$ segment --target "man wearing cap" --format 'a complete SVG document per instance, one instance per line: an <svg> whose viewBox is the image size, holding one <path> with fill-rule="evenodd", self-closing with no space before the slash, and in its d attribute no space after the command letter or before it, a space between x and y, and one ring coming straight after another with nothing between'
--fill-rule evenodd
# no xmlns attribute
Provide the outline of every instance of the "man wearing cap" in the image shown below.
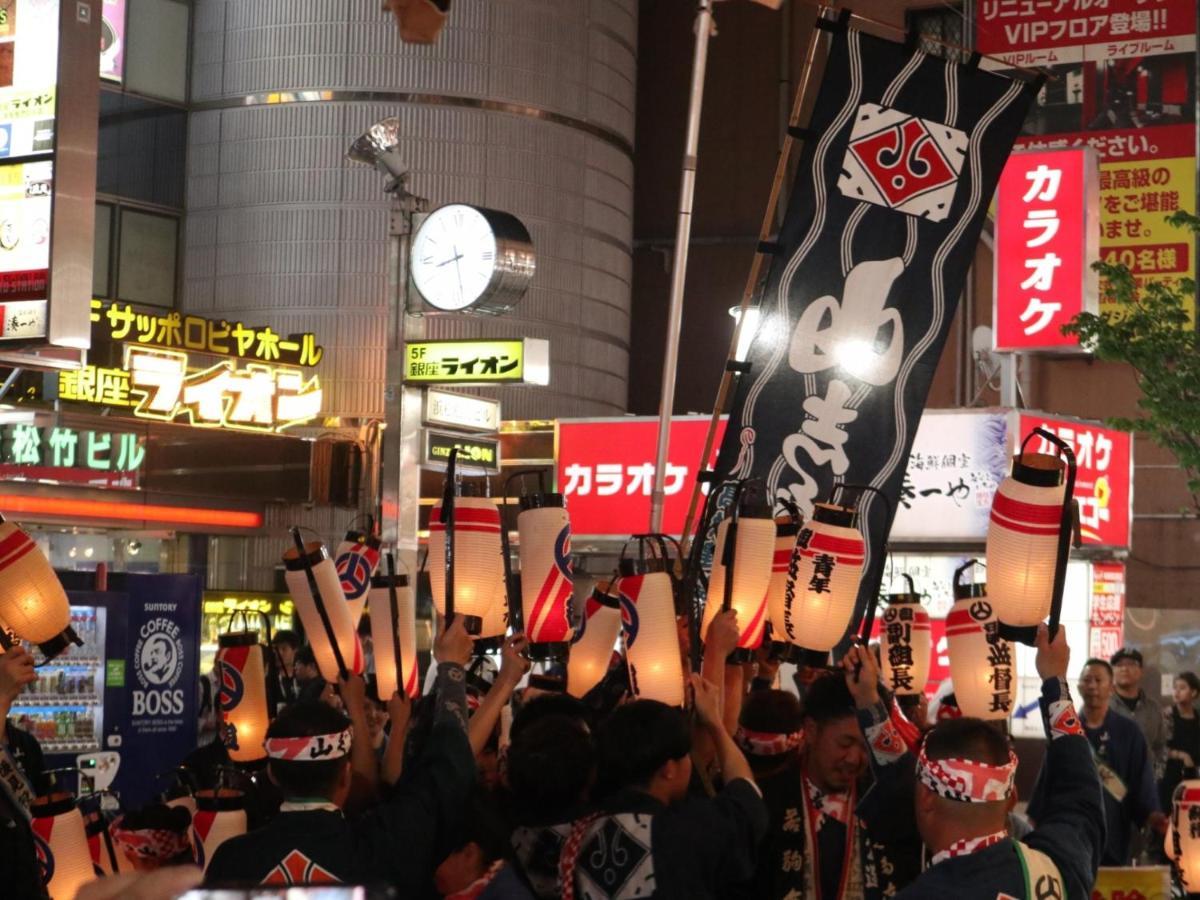
<svg viewBox="0 0 1200 900"><path fill-rule="evenodd" d="M1104 841L1104 820L1097 772L1065 680L1069 657L1064 631L1060 629L1052 643L1042 625L1037 637L1037 671L1043 680L1041 706L1049 744L1044 762L1045 802L1037 828L1020 841L1012 839L1006 827L1017 761L1004 735L988 721L965 717L939 722L929 733L916 758L915 822L932 860L922 876L896 895L897 900L1037 900L1089 898ZM874 666L865 660L870 655L856 646L847 656L847 667L863 666L854 688L858 705L871 721L866 730L873 755L901 763L911 758L885 707L877 701ZM866 703L874 691L876 703Z"/></svg>
<svg viewBox="0 0 1200 900"><path fill-rule="evenodd" d="M1140 651L1134 648L1122 647L1112 656L1110 663L1113 669L1114 689L1112 708L1118 713L1129 716L1138 724L1150 749L1156 775L1160 775L1164 759L1166 740L1163 714L1161 704L1141 687L1144 670L1144 660Z"/></svg>

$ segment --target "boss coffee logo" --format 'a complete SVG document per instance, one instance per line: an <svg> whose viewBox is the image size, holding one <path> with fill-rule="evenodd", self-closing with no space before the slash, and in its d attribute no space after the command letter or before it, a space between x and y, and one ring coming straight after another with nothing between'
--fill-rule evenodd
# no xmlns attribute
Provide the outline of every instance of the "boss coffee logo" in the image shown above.
<svg viewBox="0 0 1200 900"><path fill-rule="evenodd" d="M134 652L137 679L143 690L133 690L133 716L179 715L184 711L184 694L182 689L175 687L182 675L184 663L184 649L179 626L171 618L157 617L146 622L140 630Z"/></svg>

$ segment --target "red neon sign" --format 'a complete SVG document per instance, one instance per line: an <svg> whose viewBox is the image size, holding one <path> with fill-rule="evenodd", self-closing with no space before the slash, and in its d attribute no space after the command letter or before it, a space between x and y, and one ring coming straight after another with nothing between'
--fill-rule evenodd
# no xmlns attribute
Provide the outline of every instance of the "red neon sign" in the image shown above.
<svg viewBox="0 0 1200 900"><path fill-rule="evenodd" d="M95 500L76 500L50 497L15 495L0 495L0 510L15 516L24 513L88 519L113 519L125 521L148 521L188 525L203 525L234 528L259 528L263 523L263 516L259 512L169 506L140 503L123 503Z"/></svg>

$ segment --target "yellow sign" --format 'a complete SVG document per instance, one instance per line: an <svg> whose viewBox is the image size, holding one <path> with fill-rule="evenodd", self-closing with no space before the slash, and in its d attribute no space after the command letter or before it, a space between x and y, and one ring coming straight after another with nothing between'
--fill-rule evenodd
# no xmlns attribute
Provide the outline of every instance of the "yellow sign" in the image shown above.
<svg viewBox="0 0 1200 900"><path fill-rule="evenodd" d="M525 383L543 385L549 384L549 342L541 339L492 340L430 341L407 343L405 351L405 381L421 383L456 384Z"/></svg>
<svg viewBox="0 0 1200 900"><path fill-rule="evenodd" d="M277 614L289 617L294 614L294 602L288 595L233 595L215 591L205 591L203 597L202 610L205 615L226 615L236 612L263 613L269 615Z"/></svg>
<svg viewBox="0 0 1200 900"><path fill-rule="evenodd" d="M185 350L262 362L309 367L317 365L323 357L323 348L317 344L315 335L308 332L283 336L266 327L246 326L242 323L208 319L172 311L159 315L137 312L128 304L110 303L93 298L91 302L91 322L100 326L104 339L146 346Z"/></svg>
<svg viewBox="0 0 1200 900"><path fill-rule="evenodd" d="M1100 867L1090 900L1167 900L1171 897L1169 868L1165 867L1148 867L1132 868Z"/></svg>

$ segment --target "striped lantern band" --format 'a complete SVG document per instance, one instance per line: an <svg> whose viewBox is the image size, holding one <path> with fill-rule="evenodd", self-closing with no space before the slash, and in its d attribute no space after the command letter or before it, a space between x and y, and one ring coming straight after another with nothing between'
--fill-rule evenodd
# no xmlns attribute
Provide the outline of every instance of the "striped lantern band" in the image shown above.
<svg viewBox="0 0 1200 900"><path fill-rule="evenodd" d="M951 677L957 704L963 715L989 720L1007 719L1011 711L1017 684L1016 657L1012 644L998 637L999 622L989 596L959 598L946 617L946 634L949 652Z"/></svg>
<svg viewBox="0 0 1200 900"><path fill-rule="evenodd" d="M364 667L362 647L357 634L357 621L352 618L334 563L325 544L319 541L305 543L307 566L295 547L284 551L285 581L309 641L322 678L336 684L340 675L334 644L338 648L343 662L351 674L362 674ZM319 595L313 595L308 576L309 567Z"/></svg>
<svg viewBox="0 0 1200 900"><path fill-rule="evenodd" d="M416 654L416 628L415 599L406 574L376 575L372 579L368 602L368 611L376 671L378 697L386 703L403 685L403 694L414 699L419 696L418 673ZM391 591L394 587L396 598L396 612L394 618L391 606ZM400 659L395 659L398 644Z"/></svg>
<svg viewBox="0 0 1200 900"><path fill-rule="evenodd" d="M69 602L58 578L33 539L11 522L0 520L0 620L20 638L35 644L44 644L60 637L70 627Z"/></svg>
<svg viewBox="0 0 1200 900"><path fill-rule="evenodd" d="M454 613L482 620L487 615L498 595L503 593L502 569L496 564L502 553L500 511L493 499L486 497L456 497L454 503L453 519ZM442 506L440 500L432 509L429 522L430 535L427 568L429 573L434 604L439 613L445 615L445 565L446 525L441 521Z"/></svg>
<svg viewBox="0 0 1200 900"><path fill-rule="evenodd" d="M96 878L84 821L72 795L61 793L38 799L30 811L32 818L30 822L35 852L42 876L42 881L51 897L74 897L79 888Z"/></svg>
<svg viewBox="0 0 1200 900"><path fill-rule="evenodd" d="M261 759L266 755L263 746L269 721L263 651L255 631L219 635L216 659L219 680L218 707L221 724L221 737L233 762L244 763Z"/></svg>
<svg viewBox="0 0 1200 900"><path fill-rule="evenodd" d="M796 573L790 584L784 611L784 632L789 643L814 651L829 651L845 636L854 614L865 555L864 541L855 524L855 510L830 504L816 504L812 518L798 536Z"/></svg>
<svg viewBox="0 0 1200 900"><path fill-rule="evenodd" d="M193 815L191 837L196 864L205 870L211 861L214 853L227 839L247 833L247 814L245 808L245 798L242 792L229 789L206 789L195 792L196 811Z"/></svg>
<svg viewBox="0 0 1200 900"><path fill-rule="evenodd" d="M518 516L519 550L523 621L532 659L565 658L572 633L570 605L573 593L573 576L570 520L564 505L563 494L535 493L520 497L521 511Z"/></svg>

